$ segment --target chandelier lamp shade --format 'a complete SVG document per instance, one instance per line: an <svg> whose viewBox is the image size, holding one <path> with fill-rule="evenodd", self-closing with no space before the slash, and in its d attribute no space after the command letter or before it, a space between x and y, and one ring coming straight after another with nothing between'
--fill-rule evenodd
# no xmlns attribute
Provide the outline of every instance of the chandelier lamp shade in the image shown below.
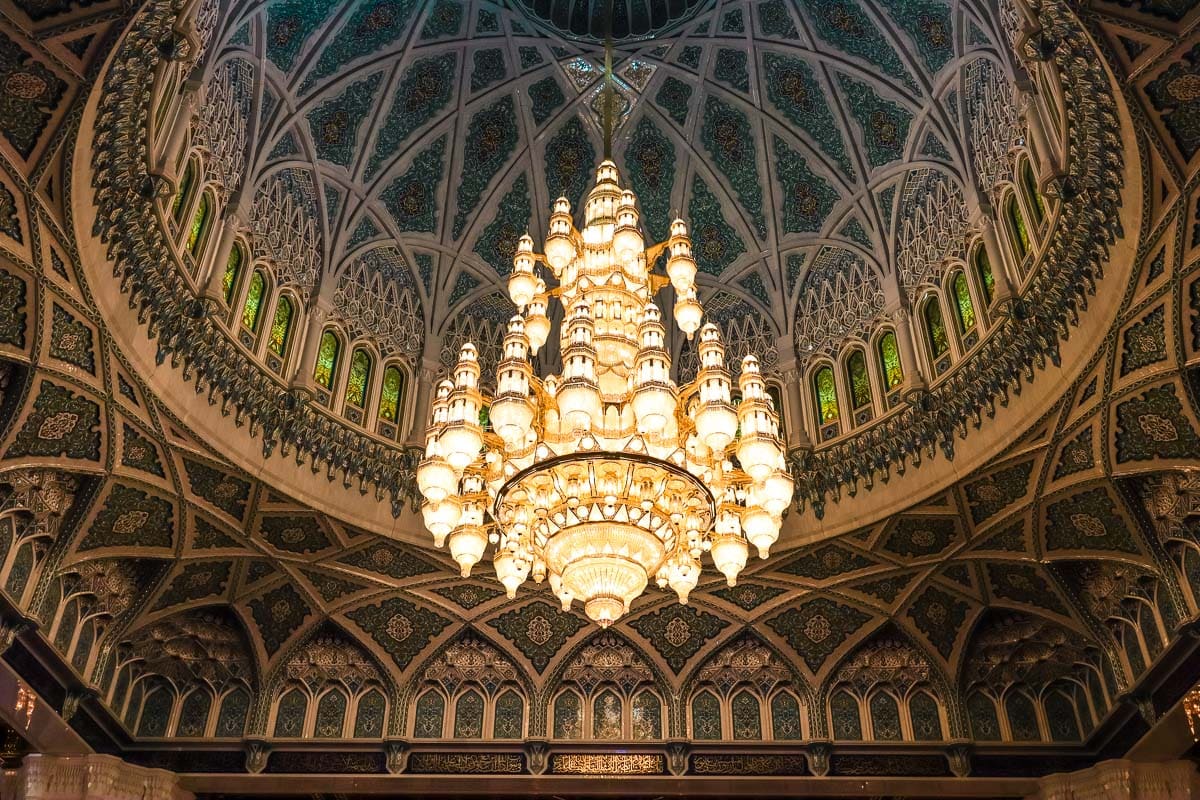
<svg viewBox="0 0 1200 800"><path fill-rule="evenodd" d="M736 392L717 325L703 322L695 281L696 266L685 222L674 220L667 242L646 247L634 193L620 187L617 166L605 159L585 203L583 229L576 229L567 198L556 200L541 255L528 234L519 239L507 288L518 313L510 319L495 377L495 397L485 398L480 389L481 368L474 345L464 344L452 376L435 387L425 453L417 473L424 521L439 548L445 543L465 578L491 545L495 573L511 598L526 580L547 581L565 610L579 600L589 618L606 627L625 613L651 580L674 591L683 604L698 583L705 553L733 587L752 546L764 559L778 537L783 513L794 494L779 436L779 421L754 355L743 358ZM668 284L675 290L674 321L689 339L698 334L699 371L694 381L679 387L672 378L664 321L654 297ZM536 375L531 359L546 343L553 327L548 312L552 297L562 303L561 374ZM651 272L665 250L666 275ZM485 408L491 431L480 423Z"/></svg>

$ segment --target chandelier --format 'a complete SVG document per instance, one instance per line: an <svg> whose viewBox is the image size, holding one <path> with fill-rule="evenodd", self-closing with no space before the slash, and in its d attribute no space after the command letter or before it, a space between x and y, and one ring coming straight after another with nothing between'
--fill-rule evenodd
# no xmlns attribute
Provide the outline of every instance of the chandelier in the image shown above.
<svg viewBox="0 0 1200 800"><path fill-rule="evenodd" d="M651 580L676 592L682 604L698 582L705 552L732 587L745 564L751 544L764 559L775 541L794 489L779 440L779 422L754 355L743 358L736 403L719 327L703 322L695 284L696 267L685 222L674 220L666 243L645 246L635 193L620 186L616 165L605 159L585 202L583 230L576 230L567 198L555 201L542 255L527 234L519 240L507 289L519 312L508 323L492 399L482 396L477 349L464 343L452 377L435 387L425 455L417 471L424 521L439 548L445 542L465 578L492 543L495 574L511 598L528 577L539 583L546 579L566 610L577 599L590 619L605 627L625 613ZM690 340L698 330L699 371L694 381L679 387L671 378L665 326L653 297L669 283L675 292L674 319ZM531 360L551 335L550 299L557 298L565 311L559 334L562 373L537 377ZM665 250L666 276L651 272ZM542 270L547 268L556 285L549 289ZM491 430L486 430L479 415L486 408Z"/></svg>

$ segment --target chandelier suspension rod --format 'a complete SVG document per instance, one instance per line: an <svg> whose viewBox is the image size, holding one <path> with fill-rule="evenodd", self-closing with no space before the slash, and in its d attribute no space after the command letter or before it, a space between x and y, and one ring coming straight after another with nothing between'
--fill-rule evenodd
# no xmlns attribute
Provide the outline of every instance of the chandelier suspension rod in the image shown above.
<svg viewBox="0 0 1200 800"><path fill-rule="evenodd" d="M613 47L612 31L613 21L613 0L607 0L606 4L605 37L605 78L603 128L604 136L604 160L611 160L612 156L613 121L612 116L615 96L612 65Z"/></svg>

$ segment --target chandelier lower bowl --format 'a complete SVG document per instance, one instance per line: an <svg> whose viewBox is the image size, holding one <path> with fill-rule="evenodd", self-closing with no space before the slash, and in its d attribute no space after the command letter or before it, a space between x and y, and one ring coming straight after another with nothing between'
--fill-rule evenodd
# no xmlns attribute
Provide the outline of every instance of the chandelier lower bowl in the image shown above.
<svg viewBox="0 0 1200 800"><path fill-rule="evenodd" d="M560 531L545 546L547 568L561 576L561 587L574 598L581 600L588 617L605 627L629 609L629 604L644 591L649 581L666 559L668 551L664 542L651 532L627 523L598 522L581 524Z"/></svg>

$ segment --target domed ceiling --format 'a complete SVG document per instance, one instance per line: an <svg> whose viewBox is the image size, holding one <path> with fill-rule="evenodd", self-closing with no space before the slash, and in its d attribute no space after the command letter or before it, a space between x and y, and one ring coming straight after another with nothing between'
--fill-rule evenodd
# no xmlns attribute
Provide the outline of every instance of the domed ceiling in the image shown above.
<svg viewBox="0 0 1200 800"><path fill-rule="evenodd" d="M147 311L167 283L139 285L140 237L161 223L146 163L152 75L171 49L177 9L163 1L138 10L102 0L79 7L23 0L17 21L0 21L0 176L0 588L5 660L95 747L199 775L196 786L223 787L215 773L319 773L348 792L362 773L626 773L699 775L992 776L990 796L1023 796L1046 770L1075 769L1126 749L1198 678L1193 630L1200 613L1200 375L1200 236L1196 235L1200 46L1180 33L1200 15L1172 2L1042 3L1043 37L1024 67L1067 88L1063 122L1073 134L1099 120L1065 187L1089 201L1068 226L1114 242L1103 276L1081 271L1071 280L1100 287L1067 331L1089 348L1062 383L1019 374L1017 385L1047 403L948 488L911 494L901 510L826 541L783 547L730 588L708 575L687 607L652 589L607 633L533 590L507 600L484 568L462 580L441 552L390 540L295 499L305 479L363 505L388 503L382 492L294 446L269 449L261 420L223 395L241 364L178 393L156 392L163 374L200 381L184 336ZM515 235L542 229L552 196L581 194L598 153L599 48L559 10L588 4L278 0L197 12L208 78L194 133L220 186L284 277L407 357L437 361L443 345L507 319L512 307L498 295ZM692 222L713 313L760 336L755 345L821 353L873 320L888 293L910 293L942 265L974 192L996 180L1014 117L1008 37L1022 25L966 0L778 0L641 5L631 0L615 66L624 103L616 155L657 233L675 213ZM1084 183L1088 167L1121 162L1130 185ZM227 412L228 440L204 435L199 418ZM1122 204L1126 230L1117 237L1102 212ZM863 486L843 503L871 507L877 489ZM247 448L268 450L253 472L241 461ZM1096 250L1070 249L1071 265L1089 264ZM961 383L953 391L983 397L989 389ZM282 464L295 475L284 481L262 465ZM180 304L197 329L202 307ZM948 420L955 439L973 420ZM1091 316L1110 302L1114 319Z"/></svg>

